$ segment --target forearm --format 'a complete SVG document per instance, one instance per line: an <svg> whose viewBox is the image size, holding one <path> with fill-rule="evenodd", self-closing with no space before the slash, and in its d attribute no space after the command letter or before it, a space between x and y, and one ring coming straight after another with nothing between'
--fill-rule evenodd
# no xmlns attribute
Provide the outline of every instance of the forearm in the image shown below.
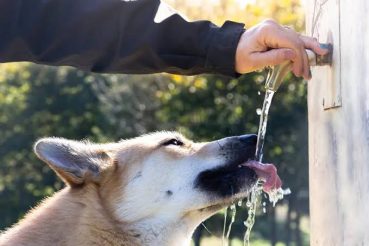
<svg viewBox="0 0 369 246"><path fill-rule="evenodd" d="M147 73L166 72L182 74L217 73L232 75L236 74L234 67L236 47L243 29L243 25L234 23L227 23L220 28L207 21L195 22L188 22L175 13L158 24L154 21L160 2L156 0L123 1L119 0L0 0L0 62L27 61L51 65L67 65L94 72L113 73Z"/></svg>

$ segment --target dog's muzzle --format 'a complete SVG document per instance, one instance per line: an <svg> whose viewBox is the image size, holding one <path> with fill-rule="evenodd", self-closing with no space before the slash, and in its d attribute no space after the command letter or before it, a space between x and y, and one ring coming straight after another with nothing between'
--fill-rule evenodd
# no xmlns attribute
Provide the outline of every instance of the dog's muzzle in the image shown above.
<svg viewBox="0 0 369 246"><path fill-rule="evenodd" d="M206 170L200 173L196 179L194 186L202 191L221 197L226 198L251 189L257 180L257 176L254 170L242 164L254 158L256 146L257 136L255 135L243 135L241 136L230 137L218 140L220 157L224 160L224 164L212 169Z"/></svg>

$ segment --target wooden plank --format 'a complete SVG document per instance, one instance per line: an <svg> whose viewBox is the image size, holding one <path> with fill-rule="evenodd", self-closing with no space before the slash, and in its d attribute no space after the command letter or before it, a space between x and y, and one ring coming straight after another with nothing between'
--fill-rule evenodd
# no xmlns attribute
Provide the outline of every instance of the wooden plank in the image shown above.
<svg viewBox="0 0 369 246"><path fill-rule="evenodd" d="M369 28L367 17L369 10L369 0L357 0L353 1L345 0L327 0L323 2L309 0L306 5L306 21L308 30L313 30L314 9L324 3L324 6L332 6L321 12L319 18L327 20L338 15L332 11L338 2L339 9L339 28L331 29L333 38L339 33L339 50L336 46L336 40L333 41L336 49L339 53L334 56L334 64L341 64L332 68L334 74L339 72L340 76L327 77L324 68L317 68L312 70L313 79L308 83L309 133L309 161L311 236L311 245L333 246L346 245L369 245L369 105L369 48ZM327 110L322 104L322 99L327 97L326 83L335 84L339 78L341 91L337 93L332 88L332 95L341 94L342 107ZM317 33L323 33L325 23L315 27Z"/></svg>

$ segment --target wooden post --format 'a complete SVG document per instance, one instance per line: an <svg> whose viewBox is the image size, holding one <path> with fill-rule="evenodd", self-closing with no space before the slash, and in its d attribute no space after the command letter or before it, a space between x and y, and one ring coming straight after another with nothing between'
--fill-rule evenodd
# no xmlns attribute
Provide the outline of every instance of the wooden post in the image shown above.
<svg viewBox="0 0 369 246"><path fill-rule="evenodd" d="M334 47L333 67L317 67L312 69L312 80L308 82L309 134L309 159L310 193L311 245L333 246L344 245L350 246L363 245L369 245L369 16L369 0L305 0L307 34L316 37L321 42L332 42Z"/></svg>

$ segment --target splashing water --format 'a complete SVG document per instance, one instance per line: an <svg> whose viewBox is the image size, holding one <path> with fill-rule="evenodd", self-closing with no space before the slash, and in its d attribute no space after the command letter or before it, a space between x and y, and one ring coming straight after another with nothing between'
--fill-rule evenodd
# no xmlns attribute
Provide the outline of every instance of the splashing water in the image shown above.
<svg viewBox="0 0 369 246"><path fill-rule="evenodd" d="M223 226L222 241L222 246L226 246L225 230L226 230L227 219L228 207L226 207L224 211L224 222ZM227 245L228 243L228 237L227 239Z"/></svg>
<svg viewBox="0 0 369 246"><path fill-rule="evenodd" d="M231 213L231 222L230 220L228 227L227 232L225 235L225 231L227 219L227 214L228 208L226 208L224 216L223 234L222 239L222 246L228 246L229 244L229 238L232 227L233 224L235 220L237 208L236 210L236 204L232 204L230 207ZM241 202L242 204L242 201ZM239 206L239 203L238 204Z"/></svg>
<svg viewBox="0 0 369 246"><path fill-rule="evenodd" d="M236 215L237 210L235 204L233 204L230 206L231 210L231 221L228 227L227 233L225 236L225 231L227 219L227 215L228 207L225 209L224 220L223 231L222 242L222 246L228 246L229 244L229 238L233 223L234 223ZM242 207L242 200L240 200L237 202L237 206Z"/></svg>
<svg viewBox="0 0 369 246"><path fill-rule="evenodd" d="M231 219L228 229L226 236L227 240L227 245L228 243L228 242L232 226L235 220L236 212L236 205L234 204L232 204L230 208L231 210Z"/></svg>
<svg viewBox="0 0 369 246"><path fill-rule="evenodd" d="M248 246L249 244L250 236L252 228L255 222L256 209L258 201L258 199L262 193L262 183L259 179L256 184L253 187L247 199L246 206L248 209L248 216L246 220L245 219L244 224L246 227L246 231L244 235L244 246L246 245Z"/></svg>

